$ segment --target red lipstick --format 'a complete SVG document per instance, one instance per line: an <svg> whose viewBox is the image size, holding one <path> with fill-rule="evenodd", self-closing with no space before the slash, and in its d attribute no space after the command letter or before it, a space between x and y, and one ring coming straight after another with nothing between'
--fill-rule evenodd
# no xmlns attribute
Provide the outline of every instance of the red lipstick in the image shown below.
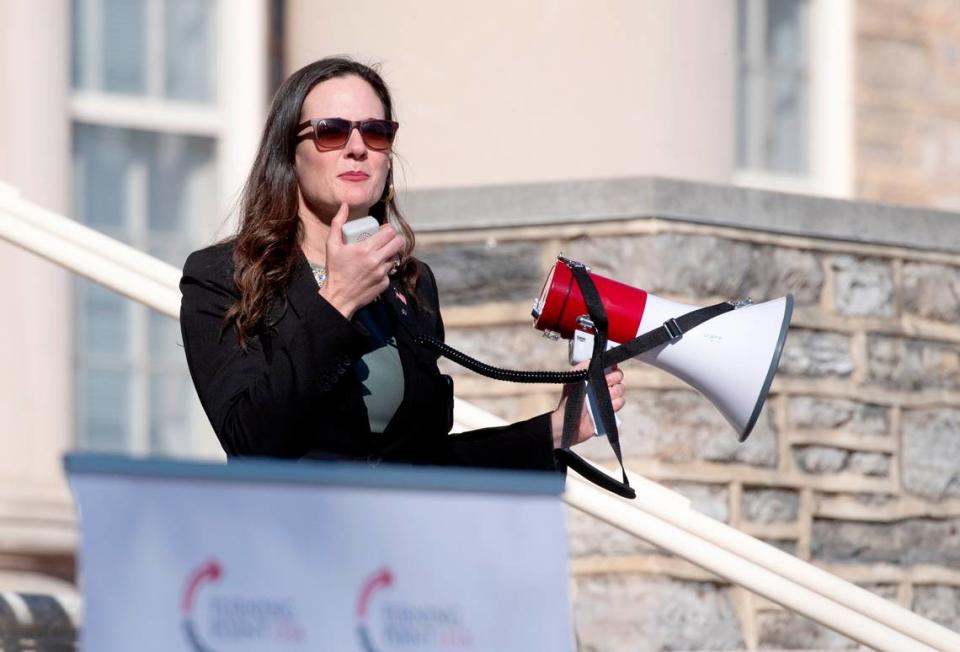
<svg viewBox="0 0 960 652"><path fill-rule="evenodd" d="M355 182L366 181L369 177L369 175L363 172L359 171L348 171L350 172L345 172L339 175L339 179L340 178L346 181Z"/></svg>

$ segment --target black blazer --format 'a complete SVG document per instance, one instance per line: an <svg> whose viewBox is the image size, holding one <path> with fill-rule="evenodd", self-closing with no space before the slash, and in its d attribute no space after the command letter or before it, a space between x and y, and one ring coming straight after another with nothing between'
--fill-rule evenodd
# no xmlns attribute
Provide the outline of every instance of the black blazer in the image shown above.
<svg viewBox="0 0 960 652"><path fill-rule="evenodd" d="M549 413L507 426L452 435L453 381L437 369L437 354L413 342L413 335L422 333L444 338L433 272L423 263L415 299L404 304L396 297L400 287L394 282L381 296L398 320L396 338L404 375L404 397L384 433L371 433L359 382L351 367L364 350L363 328L347 320L318 294L317 286L305 257L301 254L282 302L278 300L252 338L248 337L246 351L241 350L233 327L220 333L224 314L239 297L233 278L232 241L193 252L186 261L180 287L182 293L181 328L189 369L204 409L228 456L378 460L430 464L555 470Z"/></svg>

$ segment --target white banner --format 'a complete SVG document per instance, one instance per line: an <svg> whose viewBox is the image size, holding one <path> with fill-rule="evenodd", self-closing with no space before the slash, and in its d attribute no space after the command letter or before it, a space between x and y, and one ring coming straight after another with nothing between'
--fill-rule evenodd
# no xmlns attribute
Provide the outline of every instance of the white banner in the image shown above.
<svg viewBox="0 0 960 652"><path fill-rule="evenodd" d="M560 479L550 474L260 462L224 465L129 460L102 456L69 456L66 463L81 515L80 571L85 603L82 640L83 650L225 652L333 650L337 652L571 650L573 646L568 593L569 574Z"/></svg>

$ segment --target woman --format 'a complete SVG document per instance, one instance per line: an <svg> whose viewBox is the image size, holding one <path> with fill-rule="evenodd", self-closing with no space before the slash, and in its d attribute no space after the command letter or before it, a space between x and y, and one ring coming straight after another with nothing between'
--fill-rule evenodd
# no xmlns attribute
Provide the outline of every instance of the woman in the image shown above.
<svg viewBox="0 0 960 652"><path fill-rule="evenodd" d="M396 131L390 94L376 70L348 59L332 58L309 64L289 77L276 94L242 199L238 234L229 240L191 254L183 268L181 323L188 365L203 406L227 455L339 459L544 469L555 469L553 450L560 445L564 398L557 410L513 425L452 435L453 380L439 372L435 353L412 342L418 332L443 338L436 286L430 268L413 258L414 238L392 195L392 145ZM341 231L346 221L372 214L380 223L379 231L362 242L345 245ZM615 409L623 407L622 373L615 371L606 376ZM593 428L586 416L582 417L578 442L590 437Z"/></svg>

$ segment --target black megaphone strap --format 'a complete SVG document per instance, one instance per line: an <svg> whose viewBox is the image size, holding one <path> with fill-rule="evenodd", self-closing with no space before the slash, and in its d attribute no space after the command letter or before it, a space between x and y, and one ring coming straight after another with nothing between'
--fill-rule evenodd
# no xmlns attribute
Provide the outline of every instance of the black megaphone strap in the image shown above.
<svg viewBox="0 0 960 652"><path fill-rule="evenodd" d="M735 309L733 303L723 302L691 311L679 317L668 320L661 326L607 351L608 318L600 297L586 267L578 262L565 260L579 286L591 320L596 330L590 365L586 371L528 371L497 368L474 359L433 337L422 334L414 335L415 342L432 349L451 360L481 375L509 382L567 384L567 398L560 448L553 451L557 461L576 472L586 479L611 492L629 499L635 498L635 490L630 486L623 462L618 430L609 393L606 389L605 368L618 364L659 346L679 340L685 333L708 320ZM585 380L593 385L598 405L594 418L599 418L620 466L623 478L622 482L607 475L570 450L577 437L585 396Z"/></svg>

